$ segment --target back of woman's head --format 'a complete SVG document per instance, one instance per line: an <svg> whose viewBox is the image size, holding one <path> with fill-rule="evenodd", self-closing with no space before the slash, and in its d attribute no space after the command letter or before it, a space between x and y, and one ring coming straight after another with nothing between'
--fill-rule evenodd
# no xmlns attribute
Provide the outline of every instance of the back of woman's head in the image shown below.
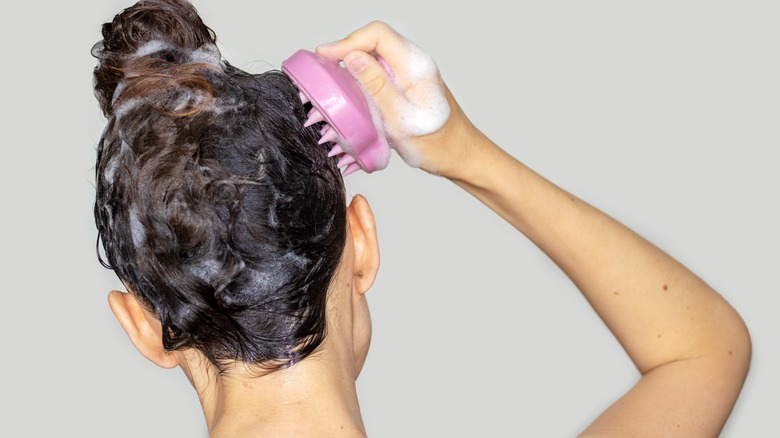
<svg viewBox="0 0 780 438"><path fill-rule="evenodd" d="M221 60L213 32L202 22L195 9L184 0L144 0L120 13L102 28L103 39L92 50L99 62L94 72L95 94L108 122L97 149L95 217L107 264L162 322L163 344L167 350L197 348L218 366L236 360L273 369L291 364L311 354L325 338L325 306L328 287L341 257L347 230L343 182L334 162L326 156L328 147L317 145L317 127L303 128L306 111L292 82L278 71L251 76Z"/></svg>

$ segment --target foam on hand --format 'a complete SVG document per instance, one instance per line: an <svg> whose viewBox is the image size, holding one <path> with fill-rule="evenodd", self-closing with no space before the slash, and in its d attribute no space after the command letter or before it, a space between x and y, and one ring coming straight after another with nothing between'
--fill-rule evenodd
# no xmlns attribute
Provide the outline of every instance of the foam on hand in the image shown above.
<svg viewBox="0 0 780 438"><path fill-rule="evenodd" d="M433 133L442 128L449 117L450 109L445 96L438 69L433 58L413 43L407 40L408 59L406 60L407 72L410 76L409 81L414 84L406 90L402 90L406 98L405 102L401 102L400 127L407 135L419 136Z"/></svg>
<svg viewBox="0 0 780 438"><path fill-rule="evenodd" d="M406 40L406 59L404 60L405 84L399 83L392 72L387 72L401 93L388 105L383 106L392 108L393 113L384 117L383 124L393 147L408 165L419 168L422 163L422 159L410 143L411 138L431 134L442 128L449 118L450 110L438 68L432 57L411 41Z"/></svg>

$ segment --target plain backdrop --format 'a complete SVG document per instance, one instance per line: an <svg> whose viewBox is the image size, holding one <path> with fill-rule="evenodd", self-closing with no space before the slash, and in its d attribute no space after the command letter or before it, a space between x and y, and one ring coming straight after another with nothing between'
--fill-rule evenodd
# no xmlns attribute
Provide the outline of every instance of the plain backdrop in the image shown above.
<svg viewBox="0 0 780 438"><path fill-rule="evenodd" d="M751 331L755 351L750 375L723 437L780 436L777 419L780 384L778 255L780 110L780 5L775 1L519 1L425 2L417 0L319 2L196 0L203 19L216 31L224 59L255 74L275 67L296 50L335 40L376 18L388 22L434 56L448 85L473 121L497 143L548 178L619 219L683 262L717 290L741 313ZM373 205L378 224L383 266L369 296L374 322L373 348L357 386L370 437L572 437L639 378L631 362L567 278L529 241L450 182L409 168L395 155L388 170L370 175L360 173L346 178L349 195L363 193ZM135 350L107 307L106 294L120 282L96 260L92 211L95 150L104 122L91 92L91 45L100 39L99 26L131 2L108 0L17 2L2 15L2 147L2 315L0 319L3 435L18 437L206 437L199 401L180 370L163 370L146 361Z"/></svg>

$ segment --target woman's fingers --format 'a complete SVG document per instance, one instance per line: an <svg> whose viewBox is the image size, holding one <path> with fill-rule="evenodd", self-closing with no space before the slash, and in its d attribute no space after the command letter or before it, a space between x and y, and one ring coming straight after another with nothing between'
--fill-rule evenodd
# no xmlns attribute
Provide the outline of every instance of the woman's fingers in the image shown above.
<svg viewBox="0 0 780 438"><path fill-rule="evenodd" d="M353 32L344 39L319 46L315 50L320 55L330 59L343 60L352 52L358 51L381 57L389 67L398 86L404 89L410 85L416 75L413 67L417 63L416 60L422 52L412 43L384 22L375 21Z"/></svg>
<svg viewBox="0 0 780 438"><path fill-rule="evenodd" d="M438 169L445 167L438 161L447 157L447 153L436 153L436 150L448 148L446 144L427 144L421 137L441 131L449 119L451 110L445 92L445 87L433 58L384 22L375 21L353 32L344 39L317 47L317 53L329 59L342 60L346 68L354 77L379 113L384 131L390 143L407 164L426 169Z"/></svg>
<svg viewBox="0 0 780 438"><path fill-rule="evenodd" d="M316 48L317 53L323 56L333 59L344 59L347 53L357 50L369 53L374 52L384 57L388 56L402 47L406 39L388 25L380 21L374 21L353 32L345 38L334 42L321 45Z"/></svg>
<svg viewBox="0 0 780 438"><path fill-rule="evenodd" d="M347 69L356 79L365 92L374 102L380 109L385 117L391 117L392 108L385 104L401 97L400 92L392 82L392 80L385 68L376 58L363 51L356 50L347 53L344 59L344 63Z"/></svg>

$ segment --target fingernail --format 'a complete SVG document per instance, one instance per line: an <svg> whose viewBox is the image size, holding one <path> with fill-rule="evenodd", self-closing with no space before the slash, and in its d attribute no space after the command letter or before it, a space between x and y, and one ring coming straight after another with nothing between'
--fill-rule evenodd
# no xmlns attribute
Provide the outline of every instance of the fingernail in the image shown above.
<svg viewBox="0 0 780 438"><path fill-rule="evenodd" d="M339 40L328 42L318 45L315 49L316 52L326 51L330 51L340 40Z"/></svg>
<svg viewBox="0 0 780 438"><path fill-rule="evenodd" d="M366 59L358 54L349 54L345 57L344 62L347 67L347 69L353 73L358 73L365 69L367 65Z"/></svg>

